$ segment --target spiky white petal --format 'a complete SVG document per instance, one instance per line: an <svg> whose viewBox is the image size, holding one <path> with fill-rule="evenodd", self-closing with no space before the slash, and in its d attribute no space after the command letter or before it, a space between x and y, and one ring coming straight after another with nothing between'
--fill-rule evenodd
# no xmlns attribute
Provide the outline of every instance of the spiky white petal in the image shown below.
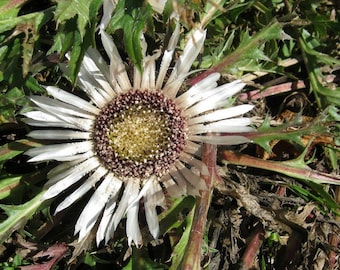
<svg viewBox="0 0 340 270"><path fill-rule="evenodd" d="M101 30L100 29L100 33L103 45L105 50L107 54L110 58L110 63L111 79L112 81L116 81L120 87L123 91L126 91L132 88L131 85L129 78L126 71L125 66L120 56L116 47L111 38L105 31Z"/></svg>
<svg viewBox="0 0 340 270"><path fill-rule="evenodd" d="M185 177L179 172L175 166L172 166L174 167L170 169L169 173L171 177L175 182L176 183L180 190L182 190L182 194L189 194L188 190L187 189L187 183Z"/></svg>
<svg viewBox="0 0 340 270"><path fill-rule="evenodd" d="M84 72L90 75L89 77L89 81L92 85L97 87L97 89L99 89L102 96L109 101L110 99L114 98L116 94L112 88L108 80L109 78L104 75L104 73L108 75L109 75L109 71L107 66L99 65L100 66L97 65L98 61L103 61L101 60L100 59L100 55L97 55L94 51L85 54L83 60L80 72ZM96 62L93 57L99 57ZM88 54L92 54L91 56Z"/></svg>
<svg viewBox="0 0 340 270"><path fill-rule="evenodd" d="M194 85L184 93L175 99L176 104L182 109L184 110L192 105L197 102L208 96L207 92L212 89L215 90L217 85L217 81L218 81L220 77L220 73L212 73L201 81L197 83Z"/></svg>
<svg viewBox="0 0 340 270"><path fill-rule="evenodd" d="M215 110L222 107L226 107L230 105L228 99L226 98L230 97L230 93L229 92L224 90L224 87L218 87L214 89L214 93L208 93L212 91L206 90L207 91L202 91L201 98L198 94L196 99L200 98L200 101L195 104L186 110L185 111L185 115L188 116L193 116L201 114L210 110ZM239 91L243 88L243 84L236 84L233 90L238 92Z"/></svg>
<svg viewBox="0 0 340 270"><path fill-rule="evenodd" d="M109 224L112 219L112 216L118 202L117 200L118 198L119 192L122 186L122 181L120 180L111 173L110 173L105 177L112 180L111 181L116 183L116 190L112 192L111 196L107 202L101 219L98 228L96 236L96 241L98 245L103 240L105 240L105 244L106 244L111 236L110 237L106 237L106 233L110 232Z"/></svg>
<svg viewBox="0 0 340 270"><path fill-rule="evenodd" d="M79 217L75 226L75 234L79 232L79 240L86 236L88 232L92 229L95 224L105 205L109 200L112 195L115 195L120 188L120 183L113 181L110 177L106 177L96 190L92 196Z"/></svg>
<svg viewBox="0 0 340 270"><path fill-rule="evenodd" d="M176 63L172 72L163 90L166 96L170 98L174 98L177 94L177 93L185 78L185 76L191 67L194 61L200 52L205 40L206 35L206 31L201 29L197 29L190 33L189 39L184 49L183 53L180 57Z"/></svg>
<svg viewBox="0 0 340 270"><path fill-rule="evenodd" d="M200 160L196 158L192 155L189 154L185 152L184 151L178 159L185 163L189 165L194 168L195 168L203 175L209 175L208 169L207 168L205 164Z"/></svg>
<svg viewBox="0 0 340 270"><path fill-rule="evenodd" d="M194 155L198 153L198 152L201 148L202 147L198 144L194 142L190 141L188 141L186 147L184 148L184 152L188 153L192 155Z"/></svg>
<svg viewBox="0 0 340 270"><path fill-rule="evenodd" d="M33 109L37 109L35 111L31 111L23 113L21 114L27 117L27 118L23 120L32 120L32 119L43 123L46 122L46 123L53 122L62 122L60 119L55 116L50 114L50 113L39 110L41 109L35 108Z"/></svg>
<svg viewBox="0 0 340 270"><path fill-rule="evenodd" d="M29 149L26 153L28 155L33 157L28 161L32 162L48 160L65 160L65 158L70 157L71 157L77 154L86 152L91 150L92 148L92 143L89 141L85 141L83 142L67 143L63 144L47 145L36 148Z"/></svg>
<svg viewBox="0 0 340 270"><path fill-rule="evenodd" d="M128 243L131 247L132 242L134 242L138 247L142 242L142 238L140 230L138 218L139 206L139 202L135 201L137 202L129 202L129 208L127 211L126 216L126 234L128 239ZM136 192L132 195L136 196L130 198L134 198L139 195L138 194L138 190L136 190Z"/></svg>
<svg viewBox="0 0 340 270"><path fill-rule="evenodd" d="M236 116L241 115L251 110L254 106L246 104L242 105L241 105L224 109L222 109L207 113L203 115L191 118L187 121L188 125L191 125L201 123L213 122L225 119L228 119Z"/></svg>
<svg viewBox="0 0 340 270"><path fill-rule="evenodd" d="M187 182L191 184L197 190L205 190L206 188L205 182L201 179L200 175L196 174L191 170L184 166L183 162L182 164L179 160L175 162L175 165L178 171L183 175Z"/></svg>
<svg viewBox="0 0 340 270"><path fill-rule="evenodd" d="M209 135L193 135L195 136L190 136L190 140L192 140L198 142L216 145L235 145L249 142L251 141L247 138L243 136L223 136L215 135L217 136Z"/></svg>
<svg viewBox="0 0 340 270"><path fill-rule="evenodd" d="M253 131L252 128L251 128L247 126L251 124L251 120L249 118L240 117L238 118L225 119L211 123L203 124L196 124L191 126L190 129L192 134L204 133L213 132L223 132L227 133L236 132L248 132Z"/></svg>
<svg viewBox="0 0 340 270"><path fill-rule="evenodd" d="M22 114L28 118L23 119L23 123L24 122L29 125L39 127L51 127L72 128L77 128L75 125L68 123L65 122L59 118L56 117L46 112L38 110L39 111L32 111L24 113Z"/></svg>
<svg viewBox="0 0 340 270"><path fill-rule="evenodd" d="M84 176L93 170L100 166L100 164L97 160L97 159L93 157L88 159L76 166L63 173L64 177L61 175L54 176L60 180L57 181L53 178L49 181L56 182L54 185L50 186L44 194L43 197L44 200L52 198L63 192L65 190L71 186L79 180Z"/></svg>
<svg viewBox="0 0 340 270"><path fill-rule="evenodd" d="M169 66L170 66L175 49L176 45L178 42L179 37L180 33L180 27L178 21L176 21L176 26L174 31L170 39L167 49L164 53L162 59L156 83L156 89L162 89L163 83L164 83L164 79L168 71Z"/></svg>
<svg viewBox="0 0 340 270"><path fill-rule="evenodd" d="M100 71L104 76L106 80L105 86L106 85L108 84L112 86L112 89L110 89L114 91L116 90L112 84L111 85L110 76L110 71L109 66L108 66L106 61L103 58L97 49L90 47L86 52L86 56L93 61Z"/></svg>
<svg viewBox="0 0 340 270"><path fill-rule="evenodd" d="M115 212L109 224L108 229L106 233L105 240L106 242L112 237L113 233L117 227L122 218L124 214L127 214L127 218L126 231L128 239L129 245L133 241L138 245L141 241L141 235L138 220L138 216L139 202L135 201L138 196L139 190L139 185L138 181L127 181L122 198L120 199L118 207ZM127 211L128 207L130 209Z"/></svg>
<svg viewBox="0 0 340 270"><path fill-rule="evenodd" d="M45 88L49 94L59 100L69 104L73 107L80 108L80 109L91 113L95 115L99 113L100 110L96 107L92 105L88 102L81 98L75 95L53 86L47 86Z"/></svg>
<svg viewBox="0 0 340 270"><path fill-rule="evenodd" d="M63 210L68 207L72 204L74 203L87 193L90 189L94 187L94 186L104 175L108 173L107 169L101 166L98 166L91 176L89 176L87 180L78 188L63 200L58 206L55 211L55 214Z"/></svg>
<svg viewBox="0 0 340 270"><path fill-rule="evenodd" d="M223 124L223 121L220 122L204 125L199 124L199 125L192 126L190 129L192 134L212 133L241 133L254 132L255 130L256 129L246 126L232 126L229 124Z"/></svg>
<svg viewBox="0 0 340 270"><path fill-rule="evenodd" d="M186 195L186 190L182 189L181 186L179 186L170 175L165 175L162 179L162 183L167 193L173 198L178 198L184 195Z"/></svg>
<svg viewBox="0 0 340 270"><path fill-rule="evenodd" d="M58 165L52 169L48 172L47 176L49 180L48 181L45 185L46 188L48 188L56 183L63 178L69 174L68 170L75 167L84 161L93 156L93 153L84 153L82 157L81 158L70 161L63 162Z"/></svg>
<svg viewBox="0 0 340 270"><path fill-rule="evenodd" d="M102 108L106 105L109 98L107 95L103 96L104 92L94 85L90 83L91 79L91 75L84 71L80 70L80 72L78 75L78 79L77 83L80 88L82 88L85 93L89 96L91 100L97 107Z"/></svg>
<svg viewBox="0 0 340 270"><path fill-rule="evenodd" d="M48 129L50 130L36 130L30 132L26 135L32 138L46 140L73 140L86 139L90 139L91 137L91 133L71 130L54 130Z"/></svg>
<svg viewBox="0 0 340 270"><path fill-rule="evenodd" d="M139 90L141 87L142 79L142 75L136 66L134 67L133 84L133 89L135 90Z"/></svg>
<svg viewBox="0 0 340 270"><path fill-rule="evenodd" d="M76 128L74 125L63 122L49 122L39 121L31 119L26 118L21 120L28 125L36 127L53 127L70 128Z"/></svg>
<svg viewBox="0 0 340 270"><path fill-rule="evenodd" d="M156 178L151 178L145 182L138 198L144 197L144 204L146 220L148 225L149 230L154 239L157 239L159 235L159 225L157 213L156 208L158 206L165 208L165 197L161 187L159 183Z"/></svg>
<svg viewBox="0 0 340 270"><path fill-rule="evenodd" d="M155 62L159 57L160 56L159 52L158 52L151 56L145 57L144 63L142 80L140 89L143 90L152 90L150 91L156 90L155 79L156 68L156 64Z"/></svg>
<svg viewBox="0 0 340 270"><path fill-rule="evenodd" d="M80 118L95 119L94 115L76 107L57 100L54 100L46 97L40 96L33 96L29 98L31 99L30 100L41 108L42 108L50 113L56 115L58 118L58 114L63 114L73 116L82 117Z"/></svg>

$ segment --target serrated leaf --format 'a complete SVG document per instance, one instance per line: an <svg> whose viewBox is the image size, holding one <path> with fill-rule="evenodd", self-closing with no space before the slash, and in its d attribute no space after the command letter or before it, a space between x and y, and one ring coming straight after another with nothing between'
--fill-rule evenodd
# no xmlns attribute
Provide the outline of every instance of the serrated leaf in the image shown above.
<svg viewBox="0 0 340 270"><path fill-rule="evenodd" d="M25 104L24 93L22 86L25 82L26 77L30 70L31 62L39 35L40 28L49 20L52 19L53 7L43 11L31 13L13 18L8 18L0 22L0 31L14 30L2 38L3 41L0 54L0 80L4 82L0 99L0 105L1 117L0 122L12 122L19 105ZM16 1L19 7L22 1Z"/></svg>
<svg viewBox="0 0 340 270"><path fill-rule="evenodd" d="M84 36L86 31L86 27L87 25L90 21L90 7L93 1L71 0L72 1L66 0L59 0L57 3L57 7L55 13L55 19L57 22L57 24L62 24L71 19L77 16L77 27L82 39Z"/></svg>
<svg viewBox="0 0 340 270"><path fill-rule="evenodd" d="M109 33L113 33L117 30L119 29L123 29L123 18L125 14L125 0L121 0L120 2L119 0L114 11L114 13L111 19L107 30Z"/></svg>
<svg viewBox="0 0 340 270"><path fill-rule="evenodd" d="M298 144L301 144L301 136L305 133L301 133L301 131L287 131L288 127L293 125L292 123L275 127L270 126L270 120L267 116L261 125L257 130L258 132L252 140L266 151L271 154L271 150L270 143L274 140L283 140L292 141Z"/></svg>
<svg viewBox="0 0 340 270"><path fill-rule="evenodd" d="M96 265L96 260L94 256L88 252L86 252L85 255L84 259L84 263L90 266L91 267L95 267Z"/></svg>
<svg viewBox="0 0 340 270"><path fill-rule="evenodd" d="M70 53L70 59L69 63L70 77L71 82L75 82L79 68L80 68L82 58L85 53L85 50L83 50L81 37L79 33L76 31L74 34L74 44L71 52Z"/></svg>
<svg viewBox="0 0 340 270"><path fill-rule="evenodd" d="M61 31L56 35L55 42L51 49L48 51L51 53L56 51L61 54L61 57L67 53L69 53L70 59L68 65L68 74L70 81L74 84L76 80L81 63L84 55L86 51L92 44L92 38L94 34L94 27L88 30L85 35L83 40L81 36L74 23L75 19L71 19L63 26Z"/></svg>
<svg viewBox="0 0 340 270"><path fill-rule="evenodd" d="M220 0L213 2L207 1L204 7L204 11L199 14L201 18L200 21L204 21L205 22L204 25L206 25L214 19L223 13L224 10L222 8L224 5L226 1L227 0ZM196 10L200 8L200 2L196 2L192 1L188 3L190 4L191 3L194 5L190 8L193 10ZM196 7L195 5L196 3Z"/></svg>
<svg viewBox="0 0 340 270"><path fill-rule="evenodd" d="M119 1L116 7L115 12L110 22L107 32L113 34L117 29L122 29L124 34L124 41L125 49L133 63L135 64L140 71L142 71L142 62L143 56L142 52L141 39L143 32L149 20L152 16L152 9L150 5L140 7L136 1L134 6L129 5L132 3L125 1Z"/></svg>
<svg viewBox="0 0 340 270"><path fill-rule="evenodd" d="M24 15L12 18L11 18L0 20L0 33L11 30L12 29L17 25L20 24L24 24L28 22L41 21L44 17L46 14L50 14L52 12L52 8L43 12L39 12L31 13ZM16 36L19 33L15 33Z"/></svg>
<svg viewBox="0 0 340 270"><path fill-rule="evenodd" d="M15 0L17 1L9 0L2 0L0 3L0 21L7 19L14 18L16 17L20 9L25 3L29 1L30 0Z"/></svg>
<svg viewBox="0 0 340 270"><path fill-rule="evenodd" d="M142 24L137 24L132 17L128 16L124 16L124 41L126 50L130 58L140 71L142 70L142 66L141 63L143 58L141 44L141 37L142 31L141 31L144 27L144 23Z"/></svg>
<svg viewBox="0 0 340 270"><path fill-rule="evenodd" d="M179 241L176 245L173 251L172 256L172 263L170 269L170 270L174 270L181 269L181 265L190 236L191 227L192 227L193 218L195 210L195 206L187 216L186 219L185 229Z"/></svg>
<svg viewBox="0 0 340 270"><path fill-rule="evenodd" d="M306 53L310 55L314 56L318 58L319 62L325 63L330 65L334 65L335 64L340 65L340 60L337 59L328 55L329 54L322 53L316 50L316 48L320 46L320 44L318 40L312 37L310 33L305 29L302 29L301 35L303 42L303 48Z"/></svg>
<svg viewBox="0 0 340 270"><path fill-rule="evenodd" d="M268 60L267 56L263 52L263 46L267 41L274 40L281 40L284 32L283 31L280 23L274 20L269 24L261 29L261 31L251 37L248 33L244 33L241 43L236 50L231 53L225 57L210 69L202 73L193 80L191 82L192 84L201 80L213 72L219 72L224 71L228 72L235 67L241 67L239 62L249 59L256 61L257 60Z"/></svg>
<svg viewBox="0 0 340 270"><path fill-rule="evenodd" d="M13 122L18 112L21 108L29 103L29 101L26 96L24 92L23 88L15 87L7 90L0 94L0 124L3 123ZM18 80L17 84L24 83L26 87L33 93L41 93L45 91L32 76L28 76L24 82ZM1 132L1 127L0 130Z"/></svg>
<svg viewBox="0 0 340 270"><path fill-rule="evenodd" d="M93 20L97 17L98 13L97 15L99 9L102 5L103 0L91 0L91 2L89 6L89 13L90 19L90 23L93 23Z"/></svg>
<svg viewBox="0 0 340 270"><path fill-rule="evenodd" d="M8 105L9 104L18 105L22 102L19 101L24 98L25 98L25 96L24 94L19 88L15 87L8 91L0 97L0 106ZM1 110L1 114L2 113L5 111Z"/></svg>
<svg viewBox="0 0 340 270"><path fill-rule="evenodd" d="M0 47L0 62L2 62L8 50L8 46L4 46ZM1 71L0 74L2 73Z"/></svg>
<svg viewBox="0 0 340 270"><path fill-rule="evenodd" d="M293 185L291 185L287 186L305 200L307 201L311 201L312 200L319 203L321 206L325 206L330 210L335 213L339 215L340 214L338 211L339 207L340 207L334 199L324 190L323 185L317 184L318 183L304 181L306 185L310 186L311 188L314 192L311 192L304 188L299 186Z"/></svg>
<svg viewBox="0 0 340 270"><path fill-rule="evenodd" d="M11 89L5 93L0 96L0 123L2 123L13 122L15 117L15 112L17 111L18 107L26 103L27 100L22 90L18 88L14 87L16 88Z"/></svg>
<svg viewBox="0 0 340 270"><path fill-rule="evenodd" d="M327 64L331 66L340 64L340 60L330 56L328 54L322 53L316 50L319 45L319 43L307 30L303 29L300 36L298 40L303 54L303 58L306 66L310 82L310 86L311 90L315 93L316 102L320 109L324 109L326 106L334 104L335 105L340 106L340 88L338 87L335 89L330 89L324 86L320 81L323 77L323 75L319 67L320 65Z"/></svg>
<svg viewBox="0 0 340 270"><path fill-rule="evenodd" d="M22 54L23 62L22 67L23 73L23 77L27 77L26 76L30 70L31 61L35 48L35 43L39 37L39 32L41 28L46 22L52 18L52 13L55 8L51 8L41 12L37 12L35 17L30 20L25 22L18 25L17 28L21 28L25 35L22 44Z"/></svg>
<svg viewBox="0 0 340 270"><path fill-rule="evenodd" d="M20 183L22 176L9 176L2 179L0 179L0 200L1 200L9 196L14 188L18 186Z"/></svg>
<svg viewBox="0 0 340 270"><path fill-rule="evenodd" d="M22 80L21 71L19 67L20 55L20 48L21 44L19 39L15 39L3 46L6 47L6 54L3 58L3 59L0 63L0 76L2 80L8 82L9 85L14 84L18 85Z"/></svg>
<svg viewBox="0 0 340 270"><path fill-rule="evenodd" d="M38 146L39 144L35 142L26 139L22 139L17 141L5 144L0 147L0 162L5 161L11 159L29 149L35 146Z"/></svg>
<svg viewBox="0 0 340 270"><path fill-rule="evenodd" d="M136 269L151 270L164 270L169 268L166 265L162 264L162 265L150 259L148 252L143 247L142 249L134 248L133 251L132 256L129 261L129 263L122 269L125 270L132 270Z"/></svg>
<svg viewBox="0 0 340 270"><path fill-rule="evenodd" d="M45 191L43 191L38 194L32 199L24 204L20 205L7 205L1 204L0 207L6 213L7 217L5 220L0 223L0 243L3 243L14 231L22 229L22 228L32 216L36 213L43 202L41 199Z"/></svg>
<svg viewBox="0 0 340 270"><path fill-rule="evenodd" d="M77 28L75 23L75 19L72 19L67 21L64 25L60 27L59 31L56 34L54 38L54 43L53 45L48 52L48 54L50 54L54 52L56 52L60 53L62 58L68 51L69 51L74 44L76 32L77 32Z"/></svg>
<svg viewBox="0 0 340 270"><path fill-rule="evenodd" d="M170 207L164 211L159 215L160 228L161 234L164 234L170 231L171 229L176 228L182 223L182 220L179 220L178 217L185 209L189 209L189 210L193 208L195 203L195 199L191 196L187 196L187 197L178 198L173 200Z"/></svg>
<svg viewBox="0 0 340 270"><path fill-rule="evenodd" d="M48 53L59 52L62 58L68 51L70 56L69 66L68 64L69 71L68 75L71 82L74 84L84 55L87 49L95 44L94 37L97 21L97 10L100 8L102 1L98 0L87 1L86 5L86 14L78 14L76 18L75 13L78 0L74 0L71 7L66 7L67 1L61 1L58 13L59 12L67 8L68 14L64 15L57 13L56 16L62 24L58 32L55 37L55 41ZM81 24L79 24L79 18L81 18ZM83 13L85 9L82 7Z"/></svg>
<svg viewBox="0 0 340 270"><path fill-rule="evenodd" d="M305 184L309 185L322 199L322 203L327 205L328 208L333 211L338 211L340 207L340 205L332 198L328 192L326 192L323 186L323 185L318 184L313 182L309 182Z"/></svg>
<svg viewBox="0 0 340 270"><path fill-rule="evenodd" d="M40 94L45 92L46 91L39 83L34 77L30 76L29 75L26 79L25 83L25 87L29 89L29 91L36 94L40 93Z"/></svg>
<svg viewBox="0 0 340 270"><path fill-rule="evenodd" d="M242 58L243 59L260 60L264 60L269 61L270 59L265 55L263 50L264 46L262 45L265 45L260 43L264 42L259 40L258 46L253 47L243 51ZM247 48L254 38L255 37L250 36L247 32L244 32L242 37L241 38L241 42L239 46L239 48ZM270 40L275 38L278 39L281 37L276 33L276 35L271 35L271 31L266 31L266 40Z"/></svg>

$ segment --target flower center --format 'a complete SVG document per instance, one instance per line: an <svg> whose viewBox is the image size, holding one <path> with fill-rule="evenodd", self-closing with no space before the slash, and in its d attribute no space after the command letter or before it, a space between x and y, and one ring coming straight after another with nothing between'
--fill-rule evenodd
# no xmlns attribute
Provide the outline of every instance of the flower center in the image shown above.
<svg viewBox="0 0 340 270"><path fill-rule="evenodd" d="M108 134L110 145L115 153L119 153L120 156L134 161L141 162L146 158L152 158L166 148L168 143L170 133L167 119L168 115L160 113L156 110L145 110L142 105L126 111L113 120L108 130Z"/></svg>
<svg viewBox="0 0 340 270"><path fill-rule="evenodd" d="M93 139L95 143L95 151L107 168L119 177L131 177L146 178L152 175L160 176L164 175L179 156L185 146L186 141L185 120L181 113L172 100L165 98L160 92L138 91L131 91L127 93L119 96L114 99L104 107L98 116L95 123L93 135Z"/></svg>

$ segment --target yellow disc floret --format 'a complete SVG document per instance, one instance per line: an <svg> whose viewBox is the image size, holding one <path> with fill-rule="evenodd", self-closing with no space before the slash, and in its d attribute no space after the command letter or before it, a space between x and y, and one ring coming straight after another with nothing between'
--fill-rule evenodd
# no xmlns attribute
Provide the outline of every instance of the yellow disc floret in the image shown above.
<svg viewBox="0 0 340 270"><path fill-rule="evenodd" d="M118 155L127 159L142 162L146 160L152 160L160 154L167 146L170 132L167 122L166 115L155 110L146 109L142 108L133 108L127 112L123 112L119 117L113 120L108 130L108 135L111 147Z"/></svg>

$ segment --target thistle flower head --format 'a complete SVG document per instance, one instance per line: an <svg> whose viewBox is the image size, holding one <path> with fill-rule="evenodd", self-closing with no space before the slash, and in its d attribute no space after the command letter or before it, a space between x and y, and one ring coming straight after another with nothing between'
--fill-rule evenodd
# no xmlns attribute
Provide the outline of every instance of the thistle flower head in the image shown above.
<svg viewBox="0 0 340 270"><path fill-rule="evenodd" d="M79 233L79 240L83 239L96 227L96 235L97 243L110 240L122 218L126 216L126 232L129 244L133 242L138 245L142 242L138 219L141 204L143 204L148 227L153 237L158 238L159 230L156 207L164 207L165 196L199 195L199 191L206 187L200 175L208 173L207 169L197 156L202 143L221 145L240 144L249 140L240 133L252 131L250 119L239 116L252 109L251 105L230 106L228 98L239 92L244 86L243 82L237 81L217 86L220 74L214 73L187 89L182 94L178 93L204 43L206 32L201 29L196 29L189 33L185 48L174 66L170 68L179 35L178 23L167 48L163 54L144 55L141 73L135 66L132 78L129 77L124 64L113 41L102 25L100 32L103 46L110 61L108 66L97 50L90 48L85 55L78 76L78 85L89 98L84 99L76 95L53 86L45 87L50 97L34 96L30 98L35 105L34 110L25 113L27 124L45 129L33 131L28 135L36 139L59 141L59 143L49 144L28 150L31 162L54 160L62 162L50 172L43 199L47 200L67 191L71 193L57 206L56 212L62 211L91 191L92 195L79 217L75 227L75 233ZM144 51L146 51L146 42L142 39ZM155 68L159 60L160 66ZM226 137L225 133L233 133Z"/></svg>

